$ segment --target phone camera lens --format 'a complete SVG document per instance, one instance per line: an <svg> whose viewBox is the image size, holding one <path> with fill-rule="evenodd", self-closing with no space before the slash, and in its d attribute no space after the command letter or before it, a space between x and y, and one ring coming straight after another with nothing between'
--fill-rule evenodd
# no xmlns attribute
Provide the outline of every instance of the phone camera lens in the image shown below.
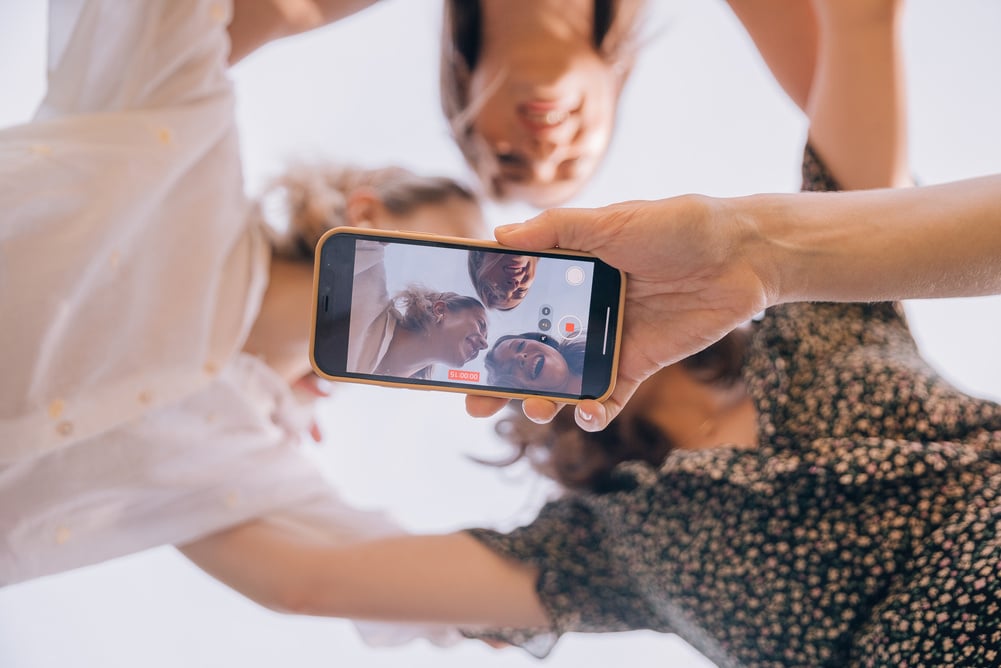
<svg viewBox="0 0 1001 668"><path fill-rule="evenodd" d="M538 326L541 331L549 331L552 326L552 322L548 319L544 318L539 321Z"/></svg>
<svg viewBox="0 0 1001 668"><path fill-rule="evenodd" d="M542 316L547 317L552 314L552 307L548 305L544 305L540 308L540 312Z"/></svg>

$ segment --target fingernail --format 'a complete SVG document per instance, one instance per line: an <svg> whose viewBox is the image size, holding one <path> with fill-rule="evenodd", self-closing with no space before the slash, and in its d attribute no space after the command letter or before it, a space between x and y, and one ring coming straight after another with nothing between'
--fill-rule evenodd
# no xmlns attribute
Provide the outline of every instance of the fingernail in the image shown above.
<svg viewBox="0 0 1001 668"><path fill-rule="evenodd" d="M593 418L593 415L582 408L578 407L577 412L580 418L587 422L591 422Z"/></svg>

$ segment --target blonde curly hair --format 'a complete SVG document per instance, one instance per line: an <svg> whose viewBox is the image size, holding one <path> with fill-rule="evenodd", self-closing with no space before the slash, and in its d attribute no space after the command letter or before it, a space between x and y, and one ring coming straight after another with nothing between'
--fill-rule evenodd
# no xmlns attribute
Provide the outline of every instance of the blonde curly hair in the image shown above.
<svg viewBox="0 0 1001 668"><path fill-rule="evenodd" d="M318 239L329 229L349 224L347 213L349 197L359 189L370 189L389 212L398 215L406 215L425 205L446 203L451 197L477 205L477 200L471 190L451 178L422 176L401 167L363 168L325 163L297 163L267 184L255 202L254 215L268 231L275 254L285 258L312 260Z"/></svg>

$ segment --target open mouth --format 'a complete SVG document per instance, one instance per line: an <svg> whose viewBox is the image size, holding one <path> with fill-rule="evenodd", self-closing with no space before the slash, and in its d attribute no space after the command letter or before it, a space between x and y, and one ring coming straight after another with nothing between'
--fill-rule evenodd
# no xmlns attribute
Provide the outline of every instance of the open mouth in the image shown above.
<svg viewBox="0 0 1001 668"><path fill-rule="evenodd" d="M476 341L472 337L465 340L465 363L470 362L478 356L480 348L477 345Z"/></svg>
<svg viewBox="0 0 1001 668"><path fill-rule="evenodd" d="M517 112L522 122L529 130L541 132L555 128L566 122L580 107L579 103L535 101L518 105Z"/></svg>
<svg viewBox="0 0 1001 668"><path fill-rule="evenodd" d="M540 375L544 367L545 363L544 355L539 355L530 369L530 375L532 380L537 379Z"/></svg>

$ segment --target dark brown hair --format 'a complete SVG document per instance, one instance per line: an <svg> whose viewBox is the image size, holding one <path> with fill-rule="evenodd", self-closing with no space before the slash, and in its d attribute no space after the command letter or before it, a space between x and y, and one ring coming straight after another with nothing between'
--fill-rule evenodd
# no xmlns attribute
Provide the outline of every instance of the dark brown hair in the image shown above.
<svg viewBox="0 0 1001 668"><path fill-rule="evenodd" d="M515 453L509 460L483 463L505 466L526 457L538 471L569 489L603 492L614 488L612 470L621 462L636 460L659 466L674 447L667 435L641 415L629 418L621 416L600 432L584 432L575 423L572 407L564 407L551 423L542 425L531 422L522 413L518 405L496 424L497 433L514 447ZM713 345L679 363L690 371L697 380L707 384L728 387L740 381L750 335L744 330L735 330Z"/></svg>
<svg viewBox="0 0 1001 668"><path fill-rule="evenodd" d="M468 164L479 174L480 148L474 137L473 125L468 113L473 102L470 98L469 91L472 74L478 63L482 45L482 11L480 0L445 0L444 4L439 75L441 106L453 137ZM621 86L629 76L637 47L642 12L636 12L627 18L634 24L612 30L616 19L629 12L619 12L619 0L595 0L591 38L594 49L608 63L621 65Z"/></svg>

